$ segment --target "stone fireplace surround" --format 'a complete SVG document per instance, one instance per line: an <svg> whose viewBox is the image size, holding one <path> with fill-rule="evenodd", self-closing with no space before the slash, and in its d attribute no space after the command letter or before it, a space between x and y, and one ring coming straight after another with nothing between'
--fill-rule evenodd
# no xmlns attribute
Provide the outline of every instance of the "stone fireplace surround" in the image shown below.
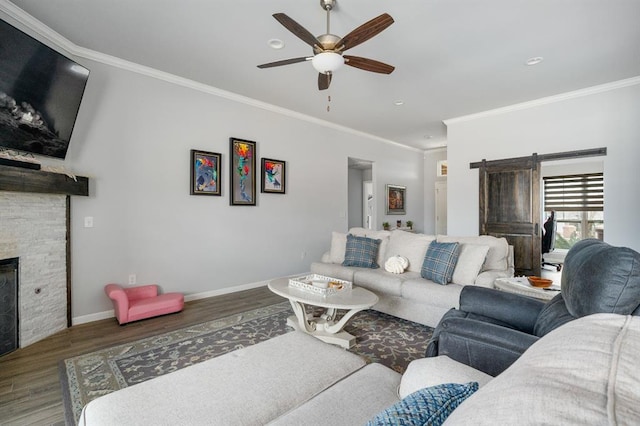
<svg viewBox="0 0 640 426"><path fill-rule="evenodd" d="M71 317L70 302L69 216L71 195L88 195L88 178L80 177L75 180L60 174L0 165L0 259L19 258L18 289L19 347L24 347L43 339L69 326Z"/></svg>
<svg viewBox="0 0 640 426"><path fill-rule="evenodd" d="M0 192L0 259L19 258L19 291L18 295L19 347L25 347L67 327L66 232L66 195L9 192Z"/></svg>

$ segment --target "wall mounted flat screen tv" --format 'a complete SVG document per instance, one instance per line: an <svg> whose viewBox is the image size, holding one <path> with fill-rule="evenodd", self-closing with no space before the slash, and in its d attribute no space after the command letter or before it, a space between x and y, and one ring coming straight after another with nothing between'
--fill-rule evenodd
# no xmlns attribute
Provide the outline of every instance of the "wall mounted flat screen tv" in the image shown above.
<svg viewBox="0 0 640 426"><path fill-rule="evenodd" d="M0 146L20 152L27 152L59 158L65 158L73 129L89 74L89 70L0 19Z"/></svg>

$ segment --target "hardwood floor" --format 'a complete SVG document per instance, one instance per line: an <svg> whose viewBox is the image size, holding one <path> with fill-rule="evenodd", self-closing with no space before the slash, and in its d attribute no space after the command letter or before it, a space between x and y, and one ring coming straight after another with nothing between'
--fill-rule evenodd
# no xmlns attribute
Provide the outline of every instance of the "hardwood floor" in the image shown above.
<svg viewBox="0 0 640 426"><path fill-rule="evenodd" d="M58 375L58 363L66 358L169 331L284 301L284 299L272 293L265 287L184 303L185 307L182 312L120 326L114 318L71 327L37 343L0 357L0 425L64 425L64 413L61 387Z"/></svg>

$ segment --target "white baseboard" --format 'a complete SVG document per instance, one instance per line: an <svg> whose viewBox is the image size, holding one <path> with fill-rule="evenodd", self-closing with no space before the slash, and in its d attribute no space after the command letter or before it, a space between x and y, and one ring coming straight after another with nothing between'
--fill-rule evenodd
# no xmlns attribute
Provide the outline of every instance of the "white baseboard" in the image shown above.
<svg viewBox="0 0 640 426"><path fill-rule="evenodd" d="M271 280L256 282L236 286L194 294L185 295L185 302L223 295L256 288L266 286ZM115 317L115 313L114 310L109 310L101 312L75 317L72 318L72 325L77 325L101 320ZM291 277L306 274L304 273L291 275Z"/></svg>
<svg viewBox="0 0 640 426"><path fill-rule="evenodd" d="M72 325L77 325L96 321L116 317L113 309L108 311L101 312L80 316L76 317L72 317Z"/></svg>

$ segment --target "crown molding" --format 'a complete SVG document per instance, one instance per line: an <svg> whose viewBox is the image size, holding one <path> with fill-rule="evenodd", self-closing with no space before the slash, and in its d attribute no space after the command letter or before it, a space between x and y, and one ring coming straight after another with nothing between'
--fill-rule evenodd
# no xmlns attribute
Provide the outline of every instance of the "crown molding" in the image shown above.
<svg viewBox="0 0 640 426"><path fill-rule="evenodd" d="M434 153L447 152L447 146L445 145L446 146L431 148L425 149L424 152L425 155L433 154Z"/></svg>
<svg viewBox="0 0 640 426"><path fill-rule="evenodd" d="M251 106L286 116L343 132L392 145L401 148L417 152L422 152L422 150L404 145L398 142L380 137L364 132L274 105L208 85L126 60L89 49L79 46L67 39L7 0L0 0L0 11L5 13L19 24L34 32L40 37L72 56L89 60L150 77L187 88Z"/></svg>
<svg viewBox="0 0 640 426"><path fill-rule="evenodd" d="M640 76L630 78L616 81L560 94L508 106L473 114L442 120L445 125L455 124L513 112L537 107L563 101L591 95L631 86L640 84Z"/></svg>

